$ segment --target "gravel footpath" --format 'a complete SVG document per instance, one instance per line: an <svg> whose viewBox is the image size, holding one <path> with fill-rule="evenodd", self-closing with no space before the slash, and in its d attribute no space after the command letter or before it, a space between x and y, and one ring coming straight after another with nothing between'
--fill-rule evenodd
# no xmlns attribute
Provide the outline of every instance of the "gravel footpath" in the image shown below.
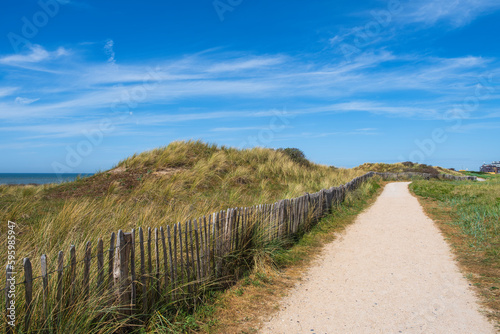
<svg viewBox="0 0 500 334"><path fill-rule="evenodd" d="M355 224L351 225L342 236L326 246L320 258L315 261L302 280L281 303L279 311L270 320L262 325L260 333L434 333L470 334L475 333L495 333L494 327L479 311L477 300L467 281L459 271L448 245L431 219L425 215L421 206L408 190L408 182L389 183L373 206L359 216Z"/></svg>

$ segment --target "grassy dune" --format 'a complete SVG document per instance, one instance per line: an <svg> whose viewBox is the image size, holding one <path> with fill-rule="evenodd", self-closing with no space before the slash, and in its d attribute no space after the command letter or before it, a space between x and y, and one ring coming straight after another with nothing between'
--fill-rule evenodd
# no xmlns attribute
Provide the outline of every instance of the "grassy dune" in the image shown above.
<svg viewBox="0 0 500 334"><path fill-rule="evenodd" d="M315 164L306 167L293 161L283 153L274 150L259 148L240 150L191 141L187 142L175 142L166 147L136 155L119 163L113 170L99 173L91 177L60 185L30 186L0 186L0 221L5 222L0 228L0 233L7 233L7 219L16 222L18 235L17 248L17 258L29 257L35 259L46 253L50 263L54 263L59 250L68 251L71 244L76 245L77 255L83 254L84 241L96 241L98 237L108 238L110 233L122 229L127 231L139 227L157 227L199 217L206 214L231 207L268 203L281 199L293 197L348 182L355 177L365 173L360 170L337 169ZM5 259L6 246L0 249L0 257ZM33 269L38 272L38 260Z"/></svg>
<svg viewBox="0 0 500 334"><path fill-rule="evenodd" d="M58 251L63 250L66 254L65 265L68 261L68 253L71 245L76 245L77 262L83 261L85 242L91 241L93 256L97 239L103 237L106 247L111 233L121 229L125 231L140 227L158 227L196 218L222 209L274 202L280 199L295 197L345 183L366 172L359 170L338 169L293 159L283 152L260 148L240 150L191 141L187 142L175 142L166 147L135 155L121 162L112 170L99 173L91 177L59 185L29 186L0 186L0 221L5 222L0 228L0 233L7 234L7 220L15 221L17 270L21 271L22 259L27 256L31 259L34 276L40 276L40 255L47 254L48 272L56 269ZM114 317L113 307L107 309L105 316L86 304L79 291L76 306L55 324L55 314L50 315L49 326L56 327L62 332L112 333L121 324ZM34 288L37 311L32 320L39 329L45 321L42 313L41 280L34 280ZM106 296L101 297L99 291L92 289L91 300L106 304ZM153 317L150 327L161 326L154 320L159 311L139 316L142 320ZM50 278L50 291L55 292L56 272ZM6 260L7 245L0 248L0 256ZM77 268L77 280L81 280L83 273L81 263ZM167 310L170 306L166 305L162 315L179 309ZM5 282L5 271L1 271L0 280ZM22 285L17 292L22 296L24 289ZM20 309L24 310L24 303L19 303ZM90 277L95 283L96 277Z"/></svg>
<svg viewBox="0 0 500 334"><path fill-rule="evenodd" d="M78 263L83 260L85 242L91 241L94 256L97 238L103 238L106 246L111 233L120 230L129 231L133 228L160 227L195 218L228 208L250 206L300 196L307 192L312 192L346 183L370 170L381 171L405 171L410 168L414 171L430 172L426 166L402 164L366 164L354 169L344 169L314 164L302 159L296 159L285 151L260 148L241 150L206 144L198 141L172 143L166 147L135 155L118 163L112 170L101 172L91 177L64 184L37 186L0 186L0 234L7 234L7 221L15 221L17 270L21 269L22 259L27 256L32 260L34 276L40 275L40 255L47 254L49 272L55 269L58 251L63 250L67 256L71 245L75 245ZM98 319L103 316L83 301L59 320L57 327L63 332L111 333L121 324L118 320L109 321L115 311L108 308L106 318ZM175 308L140 316L142 320L150 318L148 326L152 331L162 327L167 313L180 311ZM366 184L356 194L362 198L373 195L373 184ZM40 309L42 304L40 280L35 280L34 291L38 291L36 308ZM98 291L91 291L92 299L105 303ZM0 258L7 259L7 244L0 248ZM44 323L42 313L38 312L33 320L37 324ZM52 274L50 291L55 291L56 274ZM78 280L83 276L80 264L77 270ZM0 280L5 281L5 271L1 271ZM448 172L437 168L432 173ZM52 327L56 319L50 319Z"/></svg>
<svg viewBox="0 0 500 334"><path fill-rule="evenodd" d="M437 166L432 166L428 165L409 162L402 162L398 163L391 164L383 163L366 163L354 168L356 170L370 171L379 172L390 172L394 173L409 172L423 173L436 174L448 174L452 175L463 176L463 174L455 171Z"/></svg>
<svg viewBox="0 0 500 334"><path fill-rule="evenodd" d="M493 176L485 182L414 181L410 187L415 194L422 197L424 206L431 215L438 221L441 228L445 233L455 250L459 261L467 273L467 277L472 280L482 296L485 303L493 310L490 315L500 324L500 176Z"/></svg>

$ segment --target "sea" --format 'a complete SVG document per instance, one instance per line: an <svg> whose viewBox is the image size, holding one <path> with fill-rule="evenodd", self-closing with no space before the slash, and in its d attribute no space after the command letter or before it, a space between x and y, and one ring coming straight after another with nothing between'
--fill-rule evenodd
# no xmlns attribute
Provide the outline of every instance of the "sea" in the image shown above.
<svg viewBox="0 0 500 334"><path fill-rule="evenodd" d="M75 180L79 177L88 177L94 174L86 174L70 173L64 174L42 173L0 173L0 184L8 184L12 185L19 184L48 184L55 183L70 182Z"/></svg>

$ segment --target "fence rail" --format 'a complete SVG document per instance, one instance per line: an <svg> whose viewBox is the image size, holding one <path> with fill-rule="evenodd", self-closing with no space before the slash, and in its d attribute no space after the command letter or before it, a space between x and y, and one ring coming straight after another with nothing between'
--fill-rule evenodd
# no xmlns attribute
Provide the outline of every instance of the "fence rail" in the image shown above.
<svg viewBox="0 0 500 334"><path fill-rule="evenodd" d="M119 231L110 235L108 243L101 238L94 243L87 241L83 255L77 256L75 246L71 246L68 253L60 251L56 259L48 259L45 254L40 257L41 271L39 276L33 275L31 259L23 258L24 281L12 283L13 274L10 266L6 267L5 304L6 333L51 330L70 316L76 316L75 311L83 305L93 309L96 319L124 318L128 315L146 314L157 303L196 303L198 295L214 284L223 285L237 278L247 262L252 260L250 250L263 245L285 239L309 229L322 217L344 201L346 195L374 176L379 176L385 179L399 179L419 176L427 179L434 177L430 174L406 173L378 173L370 172L345 184L295 198L281 200L275 203L228 209L182 223L164 227L144 229L140 227L129 232ZM16 292L16 327L9 325L12 313L10 292L13 286L19 287L24 293ZM473 181L474 177L457 177L449 175L441 178Z"/></svg>

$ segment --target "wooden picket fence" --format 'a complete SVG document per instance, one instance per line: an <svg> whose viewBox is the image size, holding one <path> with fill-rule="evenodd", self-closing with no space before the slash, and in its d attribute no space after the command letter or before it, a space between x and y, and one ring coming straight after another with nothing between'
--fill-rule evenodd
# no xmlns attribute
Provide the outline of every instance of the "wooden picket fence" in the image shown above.
<svg viewBox="0 0 500 334"><path fill-rule="evenodd" d="M68 253L60 251L56 259L50 261L45 254L40 257L41 274L34 278L31 260L25 257L23 263L24 281L16 283L16 327L8 325L11 301L8 293L13 285L11 279L15 274L19 277L21 273L12 273L8 265L6 271L5 300L6 333L37 331L52 331L65 321L74 321L78 316L78 310L91 309L97 321L102 321L139 318L147 313L158 303L175 305L181 303L189 305L196 304L199 296L209 289L226 285L238 278L252 260L251 250L292 237L307 230L344 201L346 194L355 190L364 182L377 175L386 178L413 177L409 175L370 172L345 184L295 198L281 200L276 203L229 209L196 219L159 228L134 229L130 232L119 231L111 234L105 245L102 237L94 243L87 241L83 255L77 256L75 246L71 246Z"/></svg>

